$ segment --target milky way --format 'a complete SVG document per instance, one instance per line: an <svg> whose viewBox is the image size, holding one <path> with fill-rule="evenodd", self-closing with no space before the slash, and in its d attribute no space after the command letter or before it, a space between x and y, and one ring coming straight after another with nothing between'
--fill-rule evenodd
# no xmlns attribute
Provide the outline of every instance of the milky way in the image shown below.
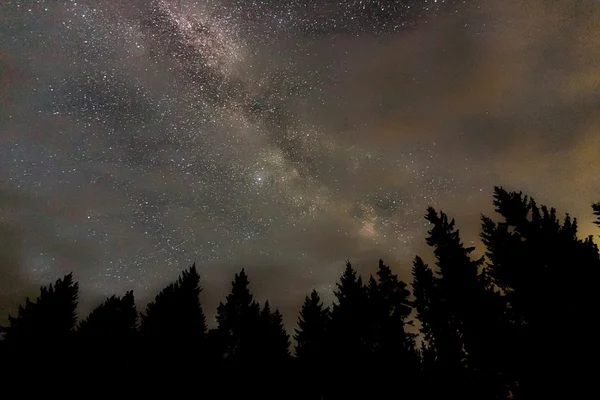
<svg viewBox="0 0 600 400"><path fill-rule="evenodd" d="M476 241L479 212L489 212L493 184L526 191L581 217L584 233L591 232L588 204L600 197L599 167L600 81L596 66L600 60L600 12L596 2L358 1L257 1L131 0L127 1L7 1L0 6L0 256L2 317L9 313L22 296L35 294L35 287L72 270L81 285L81 312L85 312L105 295L133 289L141 305L192 262L200 266L209 314L225 293L232 274L245 266L259 300L267 297L284 310L289 325L303 296L314 287L331 300L331 288L348 258L364 273L372 272L381 256L407 280L411 257L424 252L424 209L431 203L455 215L467 241Z"/></svg>

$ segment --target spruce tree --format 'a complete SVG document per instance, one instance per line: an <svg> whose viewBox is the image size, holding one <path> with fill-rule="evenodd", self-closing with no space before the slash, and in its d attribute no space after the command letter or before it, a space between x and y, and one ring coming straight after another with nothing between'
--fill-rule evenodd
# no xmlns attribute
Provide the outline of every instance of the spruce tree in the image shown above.
<svg viewBox="0 0 600 400"><path fill-rule="evenodd" d="M145 314L141 314L141 332L143 337L159 341L167 341L173 339L180 343L190 340L201 343L207 330L206 321L200 301L199 296L202 290L200 286L200 277L194 264L187 270L183 271L177 281L167 286L156 296L155 300L147 305Z"/></svg>
<svg viewBox="0 0 600 400"><path fill-rule="evenodd" d="M20 346L33 346L37 344L43 344L58 343L70 337L76 322L76 312L78 293L78 283L73 282L72 272L47 287L41 287L39 296L35 302L30 301L27 297L25 306L19 306L17 317L9 316L10 326L6 327L5 339L13 345Z"/></svg>
<svg viewBox="0 0 600 400"><path fill-rule="evenodd" d="M436 298L436 285L437 281L428 265L424 263L421 257L416 256L412 269L413 281L412 285L413 289L414 300L413 304L416 310L419 321L421 326L420 331L424 340L425 347L429 349L435 349L435 341L436 335L434 335L435 327L437 321L434 317L435 306L434 302Z"/></svg>
<svg viewBox="0 0 600 400"><path fill-rule="evenodd" d="M298 326L295 330L294 338L296 342L295 350L297 365L296 379L305 383L298 387L299 393L299 398L310 399L321 399L325 394L325 385L326 381L325 372L327 370L328 330L331 317L329 307L324 307L320 297L316 290L313 290L310 295L305 297L298 320Z"/></svg>
<svg viewBox="0 0 600 400"><path fill-rule="evenodd" d="M595 224L599 226L600 226L600 203L596 203L592 205L594 215L596 216L596 221L594 221Z"/></svg>
<svg viewBox="0 0 600 400"><path fill-rule="evenodd" d="M403 380L406 384L403 393L405 397L410 398L414 396L413 388L420 376L420 362L418 353L415 347L414 334L409 333L407 329L412 323L409 319L412 309L411 303L409 299L410 293L405 283L400 280L383 261L379 259L379 266L377 272L377 279L371 276L367 285L368 307L367 319L369 328L366 338L372 362L372 367L366 370L366 375L372 379L397 380ZM370 395L377 397L385 397L388 392L387 388L377 385L372 388Z"/></svg>
<svg viewBox="0 0 600 400"><path fill-rule="evenodd" d="M261 326L260 319L260 309L249 289L249 279L243 268L240 273L235 275L232 285L231 293L226 298L226 302L219 304L217 311L218 332L221 338L220 340L223 346L222 351L223 358L231 365L249 364L257 359L257 346L259 327Z"/></svg>
<svg viewBox="0 0 600 400"><path fill-rule="evenodd" d="M87 369L91 369L99 371L109 367L118 369L123 372L130 367L136 355L135 350L137 335L137 313L132 290L127 292L123 297L112 296L92 311L87 318L80 322L76 333L78 345L81 352L86 355L82 360Z"/></svg>
<svg viewBox="0 0 600 400"><path fill-rule="evenodd" d="M366 366L371 354L367 343L368 339L369 323L367 316L368 312L368 301L367 292L360 276L348 261L338 283L336 283L337 289L334 293L336 300L332 307L328 346L330 351L329 360L331 367L342 373L348 373L353 370L362 371ZM341 386L338 390L344 390Z"/></svg>
<svg viewBox="0 0 600 400"><path fill-rule="evenodd" d="M593 336L600 333L590 318L597 306L595 283L599 279L600 261L597 247L590 236L583 241L577 237L577 221L568 215L560 221L554 208L539 207L534 200L520 192L509 192L499 186L494 189L494 205L501 218L497 223L488 217L482 217L482 238L487 250L489 276L493 284L502 289L502 295L513 332L509 337L515 350L510 374L515 382L514 393L516 397L545 397L559 394L570 395L586 387L580 378L586 375L586 369L577 367L586 363L585 358L598 356L598 347L592 341L585 352L574 351L568 346L558 344L577 341L578 333L557 327L557 321L567 318L581 331ZM549 381L556 382L551 388L544 383Z"/></svg>
<svg viewBox="0 0 600 400"><path fill-rule="evenodd" d="M405 283L399 279L383 261L379 260L376 286L369 285L370 300L374 300L374 308L371 315L375 315L379 318L376 346L377 358L398 357L413 357L414 349L414 338L406 330L407 325L412 324L408 319L412 311L412 307L409 300L410 293Z"/></svg>
<svg viewBox="0 0 600 400"><path fill-rule="evenodd" d="M302 363L315 368L323 363L325 359L325 352L327 328L329 323L330 315L329 307L324 306L316 290L312 290L310 296L306 296L298 320L298 327L295 331L294 338L296 342L296 356Z"/></svg>
<svg viewBox="0 0 600 400"><path fill-rule="evenodd" d="M416 306L422 322L422 329L429 338L426 349L428 360L435 359L434 372L436 379L443 379L451 392L468 397L472 396L476 397L503 396L504 384L499 377L501 375L497 353L494 349L496 345L491 339L499 329L499 322L502 311L495 302L495 294L485 274L480 272L483 262L483 258L473 260L471 256L474 248L465 247L462 242L454 220L430 207L427 211L426 218L432 225L425 240L433 249L437 270L435 275L431 272L426 272L428 267L418 257L414 263ZM442 369L453 371L453 375L438 375Z"/></svg>
<svg viewBox="0 0 600 400"><path fill-rule="evenodd" d="M28 367L37 359L54 358L55 362L55 370L50 372L54 372L63 368L65 372L73 371L70 356L72 350L71 341L76 321L76 311L79 287L70 273L47 287L41 287L39 296L34 303L27 298L25 306L19 306L17 317L9 316L9 326L4 328L5 334L4 339L8 354L6 362L15 368Z"/></svg>
<svg viewBox="0 0 600 400"><path fill-rule="evenodd" d="M149 361L144 360L145 357L154 358L164 366L171 365L170 371L174 373L187 368L193 359L201 356L205 349L206 321L198 296L201 292L200 277L194 264L187 270L183 271L177 281L167 286L156 296L155 300L147 305L146 312L141 314L140 332L144 346L142 350L142 367L150 366Z"/></svg>
<svg viewBox="0 0 600 400"><path fill-rule="evenodd" d="M260 343L260 362L271 370L274 365L281 366L290 358L289 345L289 336L283 326L282 316L278 309L272 313L269 302L267 299L260 315L260 325L256 327L257 331L256 337Z"/></svg>
<svg viewBox="0 0 600 400"><path fill-rule="evenodd" d="M289 335L286 330L283 323L283 317L278 308L270 315L268 329L269 352L270 358L275 365L284 365L291 356L289 348L291 344Z"/></svg>
<svg viewBox="0 0 600 400"><path fill-rule="evenodd" d="M83 320L79 324L77 331L80 336L108 339L130 336L136 329L137 313L134 298L133 291L129 291L122 297L112 296L97 307Z"/></svg>

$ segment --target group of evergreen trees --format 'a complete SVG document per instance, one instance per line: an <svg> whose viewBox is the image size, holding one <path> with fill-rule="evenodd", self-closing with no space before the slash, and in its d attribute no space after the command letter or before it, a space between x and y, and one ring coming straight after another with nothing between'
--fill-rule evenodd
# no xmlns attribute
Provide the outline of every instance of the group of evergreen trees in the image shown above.
<svg viewBox="0 0 600 400"><path fill-rule="evenodd" d="M433 251L436 266L429 266L418 256L414 259L412 291L380 259L377 273L364 282L349 261L339 280L332 307L326 307L315 290L305 298L293 337L295 344L294 356L290 353L291 340L283 325L281 313L266 301L262 306L253 298L245 270L235 275L227 299L217 307L216 328L209 330L200 301L200 277L195 266L183 271L179 279L162 290L141 314L137 312L132 291L121 297L112 296L77 324L76 312L78 287L71 274L42 289L36 301L27 300L5 328L0 350L0 363L5 371L30 371L47 362L64 374L110 374L110 383L129 383L132 375L189 385L193 389L201 382L204 391L225 398L251 394L265 398L333 399L402 397L412 399L526 399L572 397L595 392L596 364L599 356L598 291L600 256L592 237L577 238L577 221L568 215L561 222L554 211L521 194L495 188L494 203L499 221L483 215L481 237L486 250L484 258L472 258L473 248L464 247L454 220L430 207L425 217L431 225L426 241ZM600 203L592 208L600 226ZM195 379L182 380L192 372Z"/></svg>

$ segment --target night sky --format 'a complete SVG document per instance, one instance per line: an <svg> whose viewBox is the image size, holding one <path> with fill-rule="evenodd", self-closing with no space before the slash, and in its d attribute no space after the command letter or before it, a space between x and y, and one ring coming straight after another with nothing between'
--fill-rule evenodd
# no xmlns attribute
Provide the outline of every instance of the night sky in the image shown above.
<svg viewBox="0 0 600 400"><path fill-rule="evenodd" d="M203 303L209 317L226 294L234 272L247 268L254 293L282 309L289 328L305 295L315 287L327 301L347 258L363 273L373 272L380 257L406 280L415 254L430 255L424 242L426 205L438 207L455 217L465 241L477 245L480 212L491 213L493 185L524 191L579 218L582 236L593 232L590 204L600 199L600 7L597 0L565 1L220 0L2 1L0 10L0 322L39 287L71 271L80 283L80 314L85 314L106 296L134 289L139 309L184 268L196 261L203 278Z"/></svg>

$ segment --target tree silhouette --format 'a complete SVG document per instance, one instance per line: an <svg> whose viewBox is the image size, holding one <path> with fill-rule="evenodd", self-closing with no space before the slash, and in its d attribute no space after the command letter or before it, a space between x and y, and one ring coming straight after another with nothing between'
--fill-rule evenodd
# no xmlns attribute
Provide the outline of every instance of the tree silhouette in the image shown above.
<svg viewBox="0 0 600 400"><path fill-rule="evenodd" d="M41 287L40 295L35 302L31 302L27 297L25 307L19 306L17 317L9 316L10 326L6 328L6 334L5 339L10 342L15 342L19 344L30 345L36 342L50 342L64 339L69 337L76 323L76 312L78 293L78 283L74 282L71 273L47 287Z"/></svg>
<svg viewBox="0 0 600 400"><path fill-rule="evenodd" d="M290 343L289 337L283 325L283 317L278 309L273 312L271 312L268 300L267 300L260 316L264 331L261 334L261 340L263 343L262 355L261 356L262 361L267 363L271 366L286 363L290 357L290 353L289 349Z"/></svg>
<svg viewBox="0 0 600 400"><path fill-rule="evenodd" d="M586 375L584 358L598 354L598 346L591 341L585 352L574 351L568 346L556 344L577 341L577 333L557 328L557 320L567 318L578 326L578 331L593 335L599 333L595 323L588 317L596 312L598 301L595 295L598 278L599 264L598 248L590 237L584 240L577 239L577 220L567 215L561 223L557 217L555 209L544 206L538 207L535 201L519 192L508 192L499 186L494 189L494 205L502 220L497 223L486 217L482 217L482 240L486 247L489 261L488 269L493 283L502 289L509 316L514 322L514 333L510 339L517 355L511 364L515 382L515 397L552 396L562 393L571 396L577 390L587 387L581 383L581 377ZM555 383L551 386L547 385L548 380Z"/></svg>
<svg viewBox="0 0 600 400"><path fill-rule="evenodd" d="M596 287L600 279L600 253L592 237L578 238L578 222L568 214L560 220L555 209L538 205L530 197L498 187L493 192L498 221L483 215L481 236L486 258L473 258L473 248L464 246L454 220L430 207L425 218L431 225L425 241L432 248L435 264L428 265L417 255L412 266L412 298L407 286L381 259L377 271L365 284L349 261L336 285L335 300L330 310L314 290L304 300L295 332L296 358L290 357L290 339L284 327L282 314L267 301L261 308L250 291L248 277L243 269L234 278L227 299L217 307L216 328L209 331L200 301L200 277L194 264L163 290L147 306L138 331L134 293L109 297L75 327L78 286L70 274L41 289L38 298L19 307L16 317L9 316L9 326L1 329L0 362L3 377L33 372L37 381L46 376L69 376L73 381L133 388L139 377L153 383L142 388L154 390L157 384L191 389L201 375L203 387L225 398L282 398L281 387L294 388L291 397L302 399L383 398L393 392L406 399L458 398L465 399L489 399L578 398L595 391L595 364L600 356L600 329L595 319L600 302ZM417 340L411 319L414 308L420 336ZM592 208L600 226L600 203Z"/></svg>
<svg viewBox="0 0 600 400"><path fill-rule="evenodd" d="M231 293L226 298L226 302L219 304L217 311L218 330L221 337L221 342L223 345L222 353L224 358L229 365L241 365L250 363L256 361L257 343L260 324L260 309L249 289L249 280L243 268L240 273L235 275L232 285Z"/></svg>
<svg viewBox="0 0 600 400"><path fill-rule="evenodd" d="M304 363L313 367L322 364L325 358L325 352L327 328L330 318L329 306L325 308L316 290L312 290L310 296L306 296L298 320L298 329L295 329L295 333L294 338L297 343L295 347L296 357Z"/></svg>
<svg viewBox="0 0 600 400"><path fill-rule="evenodd" d="M364 371L364 367L369 360L371 355L367 340L369 328L367 315L368 311L368 301L367 292L361 278L348 260L338 283L336 283L337 289L334 293L336 300L333 304L332 308L328 342L328 368L336 371L339 377L360 371ZM335 385L331 382L328 397L337 398L361 394L352 385Z"/></svg>
<svg viewBox="0 0 600 400"><path fill-rule="evenodd" d="M155 300L147 305L145 314L141 314L140 332L144 343L143 356L145 366L150 365L146 357L154 358L164 365L173 365L172 372L176 373L178 369L186 368L194 357L198 357L205 350L206 320L198 297L201 292L200 277L194 264L187 271L183 271L177 281L167 286L156 296Z"/></svg>
<svg viewBox="0 0 600 400"><path fill-rule="evenodd" d="M367 327L365 326L366 316L368 309L367 292L361 278L353 268L349 260L338 284L336 283L338 290L333 292L337 300L333 305L332 312L331 327L333 336L332 340L337 342L333 349L338 360L349 361L349 365L362 361L368 352L364 340Z"/></svg>
<svg viewBox="0 0 600 400"><path fill-rule="evenodd" d="M39 296L34 303L27 298L24 306L19 306L17 317L9 316L9 326L5 328L5 335L4 339L10 352L9 356L10 363L16 367L27 365L35 359L46 357L57 357L62 353L64 357L56 359L56 364L66 368L68 358L66 354L71 351L69 339L71 338L76 321L76 312L78 293L78 283L73 281L72 272L47 287L41 287Z"/></svg>
<svg viewBox="0 0 600 400"><path fill-rule="evenodd" d="M413 267L415 295L415 303L427 342L423 350L426 362L425 368L433 368L432 373L435 380L442 381L449 391L461 396L477 398L495 396L502 396L506 386L500 377L501 371L498 353L494 348L492 337L497 334L501 326L502 305L496 301L497 296L485 273L480 273L484 258L473 260L470 256L474 249L465 247L462 242L454 220L450 220L446 214L429 207L425 218L433 225L425 241L433 248L437 270L435 276L420 258L416 259ZM441 373L445 370L452 374Z"/></svg>
<svg viewBox="0 0 600 400"><path fill-rule="evenodd" d="M380 259L377 274L377 281L371 277L368 287L368 295L370 303L370 312L371 318L377 321L374 332L373 349L379 359L384 359L400 357L407 357L414 352L414 340L413 335L407 334L405 326L412 323L407 320L413 310L409 298L410 294L406 284L398 279L397 275L393 274L390 268L384 264Z"/></svg>
<svg viewBox="0 0 600 400"><path fill-rule="evenodd" d="M380 258L376 280L372 275L367 286L368 306L368 312L366 317L369 328L366 339L372 359L373 367L367 370L367 375L375 379L402 379L408 383L415 384L419 376L420 369L418 353L415 348L414 335L407 332L407 326L413 324L408 319L412 311L412 306L409 299L410 293L405 283L399 279ZM384 397L388 392L387 388L377 385L372 388L370 394L377 397ZM411 391L411 385L406 385L402 395L409 398L415 396Z"/></svg>
<svg viewBox="0 0 600 400"><path fill-rule="evenodd" d="M325 381L324 374L327 351L328 329L330 318L330 312L329 307L324 306L316 290L313 290L310 295L305 297L298 320L298 327L295 331L294 338L296 342L295 350L298 370L296 374L305 384L298 388L303 398L309 398L320 399L325 393Z"/></svg>
<svg viewBox="0 0 600 400"><path fill-rule="evenodd" d="M87 369L93 369L99 371L106 368L117 368L124 371L131 366L134 360L137 335L137 314L133 292L129 291L122 297L112 296L92 311L87 318L81 321L76 332L80 349L86 356L83 361Z"/></svg>
<svg viewBox="0 0 600 400"><path fill-rule="evenodd" d="M436 298L436 280L431 269L423 261L421 257L417 256L414 261L412 270L413 278L413 294L415 299L413 303L419 320L421 324L420 331L424 339L423 348L429 351L435 351L436 345L435 340L437 335L434 334L438 320L433 316L436 309L434 302Z"/></svg>

